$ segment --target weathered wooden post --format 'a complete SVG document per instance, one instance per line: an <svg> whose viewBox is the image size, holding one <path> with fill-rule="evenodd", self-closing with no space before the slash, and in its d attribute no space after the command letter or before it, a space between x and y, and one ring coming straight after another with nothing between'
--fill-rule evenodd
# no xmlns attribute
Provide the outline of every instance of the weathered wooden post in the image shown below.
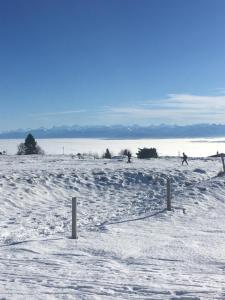
<svg viewBox="0 0 225 300"><path fill-rule="evenodd" d="M171 180L168 176L167 181L167 211L171 211Z"/></svg>
<svg viewBox="0 0 225 300"><path fill-rule="evenodd" d="M77 233L77 201L76 197L73 197L72 200L72 239L76 239L78 238Z"/></svg>
<svg viewBox="0 0 225 300"><path fill-rule="evenodd" d="M223 171L225 174L225 167L224 158L223 154L221 154L221 158L223 167Z"/></svg>

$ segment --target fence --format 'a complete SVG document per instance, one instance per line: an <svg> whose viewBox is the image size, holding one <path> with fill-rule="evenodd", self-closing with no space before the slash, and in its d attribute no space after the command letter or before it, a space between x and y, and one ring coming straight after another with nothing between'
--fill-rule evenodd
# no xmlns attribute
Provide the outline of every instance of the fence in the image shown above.
<svg viewBox="0 0 225 300"><path fill-rule="evenodd" d="M77 230L77 199L78 198L74 197L72 199L72 239L78 239ZM167 211L171 211L172 209L172 205L171 201L172 197L171 180L171 177L167 177L166 184L166 209ZM222 164L223 168L223 172L225 175L225 166L224 157L225 156L221 155ZM175 208L182 209L184 214L186 213L186 209L185 208L177 207L173 207Z"/></svg>

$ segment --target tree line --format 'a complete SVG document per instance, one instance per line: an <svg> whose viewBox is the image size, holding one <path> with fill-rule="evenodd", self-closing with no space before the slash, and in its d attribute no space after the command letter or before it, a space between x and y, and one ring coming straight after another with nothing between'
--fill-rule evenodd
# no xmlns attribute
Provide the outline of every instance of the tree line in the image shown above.
<svg viewBox="0 0 225 300"><path fill-rule="evenodd" d="M43 155L45 154L43 149L39 146L32 134L28 134L26 138L24 143L19 143L18 148L17 155L34 155L36 154ZM158 154L156 148L139 148L137 153L136 154L137 158L142 159L154 158L158 158ZM128 158L128 162L130 162L130 161L132 154L130 150L128 149L124 149L120 151L120 155L129 157ZM107 148L105 152L102 156L102 158L109 159L111 159L113 156L109 149ZM80 152L78 158L80 158Z"/></svg>

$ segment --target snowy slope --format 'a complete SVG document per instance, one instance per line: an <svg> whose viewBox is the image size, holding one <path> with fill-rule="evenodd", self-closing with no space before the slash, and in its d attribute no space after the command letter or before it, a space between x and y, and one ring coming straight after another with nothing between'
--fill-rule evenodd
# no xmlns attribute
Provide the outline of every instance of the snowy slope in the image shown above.
<svg viewBox="0 0 225 300"><path fill-rule="evenodd" d="M192 159L189 166L181 166L179 160L174 158L165 158L148 161L134 160L132 164L115 160L77 160L67 156L22 157L14 156L1 156L0 161L1 166L0 177L0 296L4 299L171 299L225 299L225 178L216 176L221 169L221 161L217 159ZM71 199L75 195L78 199L78 240L71 240ZM173 212L165 212L166 177L171 176L173 188Z"/></svg>

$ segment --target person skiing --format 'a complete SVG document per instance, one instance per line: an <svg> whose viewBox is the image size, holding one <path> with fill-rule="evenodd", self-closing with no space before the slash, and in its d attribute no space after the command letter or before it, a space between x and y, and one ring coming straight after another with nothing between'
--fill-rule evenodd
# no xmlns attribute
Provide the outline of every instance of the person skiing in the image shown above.
<svg viewBox="0 0 225 300"><path fill-rule="evenodd" d="M188 158L186 154L183 152L183 157L182 164L183 166L184 162L188 165L187 158Z"/></svg>
<svg viewBox="0 0 225 300"><path fill-rule="evenodd" d="M127 163L131 163L131 156L132 156L130 151L128 151L127 154L128 159Z"/></svg>

